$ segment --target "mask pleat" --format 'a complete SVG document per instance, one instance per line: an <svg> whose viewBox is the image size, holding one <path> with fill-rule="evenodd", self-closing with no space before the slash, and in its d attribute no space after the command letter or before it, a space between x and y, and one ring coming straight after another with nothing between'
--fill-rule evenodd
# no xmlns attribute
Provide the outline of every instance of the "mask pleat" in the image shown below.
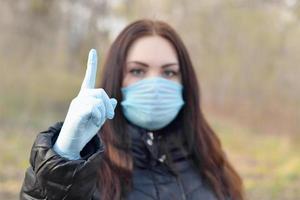
<svg viewBox="0 0 300 200"><path fill-rule="evenodd" d="M135 124L141 127L151 130L156 130L165 126L171 122L176 116L184 104L182 93L183 88L181 84L159 77L141 80L125 88L122 88L123 101L121 103L125 117L130 121Z"/></svg>

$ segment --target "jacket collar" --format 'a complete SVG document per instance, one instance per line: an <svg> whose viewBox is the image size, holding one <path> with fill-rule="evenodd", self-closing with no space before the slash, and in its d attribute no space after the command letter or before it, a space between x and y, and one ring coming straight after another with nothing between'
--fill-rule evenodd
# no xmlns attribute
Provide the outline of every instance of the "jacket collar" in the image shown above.
<svg viewBox="0 0 300 200"><path fill-rule="evenodd" d="M143 168L147 168L150 166L156 166L162 164L166 164L167 156L171 156L171 160L175 162L179 160L185 160L188 156L187 152L184 151L180 148L175 145L170 144L162 148L162 146L167 144L162 140L166 141L169 137L174 136L178 132L168 132L163 134L158 131L149 131L128 122L128 133L131 140L131 150L135 167ZM164 148L167 151L163 151Z"/></svg>

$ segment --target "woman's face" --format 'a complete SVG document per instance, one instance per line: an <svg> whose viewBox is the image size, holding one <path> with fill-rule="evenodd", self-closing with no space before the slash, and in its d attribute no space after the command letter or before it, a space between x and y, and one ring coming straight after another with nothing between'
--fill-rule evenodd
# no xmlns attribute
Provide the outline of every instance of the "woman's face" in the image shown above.
<svg viewBox="0 0 300 200"><path fill-rule="evenodd" d="M146 78L155 77L159 76L176 82L181 83L181 77L179 64L175 49L173 47L170 42L163 38L159 36L146 36L138 39L133 43L129 50L128 55L126 61L126 67L124 71L124 76L123 78L122 87L126 87L138 81Z"/></svg>

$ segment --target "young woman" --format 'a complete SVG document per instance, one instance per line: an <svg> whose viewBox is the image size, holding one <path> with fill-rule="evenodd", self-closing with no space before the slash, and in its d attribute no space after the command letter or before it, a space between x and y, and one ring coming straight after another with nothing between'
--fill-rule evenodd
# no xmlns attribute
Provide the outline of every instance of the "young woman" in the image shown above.
<svg viewBox="0 0 300 200"><path fill-rule="evenodd" d="M72 100L65 121L56 124L38 135L32 149L30 159L30 166L27 171L20 195L20 199L91 199L112 200L116 199L145 200L152 199L171 200L223 200L227 199L236 200L243 200L243 194L242 181L227 159L221 147L220 141L205 119L200 106L200 95L197 79L187 50L177 33L167 24L160 21L140 20L130 24L123 30L112 44L104 65L104 71L101 88L95 88L97 64L96 50L91 50L88 60L87 71L78 96Z"/></svg>

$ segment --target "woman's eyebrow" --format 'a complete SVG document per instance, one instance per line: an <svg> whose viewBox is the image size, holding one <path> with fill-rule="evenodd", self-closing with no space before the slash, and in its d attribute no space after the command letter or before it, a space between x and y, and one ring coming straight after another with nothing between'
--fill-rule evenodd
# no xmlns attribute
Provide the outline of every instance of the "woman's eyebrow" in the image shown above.
<svg viewBox="0 0 300 200"><path fill-rule="evenodd" d="M126 63L128 64L132 63L137 64L145 67L149 67L149 65L145 63L138 61L130 61Z"/></svg>
<svg viewBox="0 0 300 200"><path fill-rule="evenodd" d="M162 68L166 68L172 66L174 66L175 64L175 66L179 64L175 62L176 63L168 63L163 65Z"/></svg>
<svg viewBox="0 0 300 200"><path fill-rule="evenodd" d="M140 65L145 67L149 67L150 66L146 63L138 61L131 61L127 62L127 64L132 63ZM162 68L164 68L169 67L174 65L178 65L178 63L177 62L173 62L171 63L167 63L163 65L162 64Z"/></svg>

